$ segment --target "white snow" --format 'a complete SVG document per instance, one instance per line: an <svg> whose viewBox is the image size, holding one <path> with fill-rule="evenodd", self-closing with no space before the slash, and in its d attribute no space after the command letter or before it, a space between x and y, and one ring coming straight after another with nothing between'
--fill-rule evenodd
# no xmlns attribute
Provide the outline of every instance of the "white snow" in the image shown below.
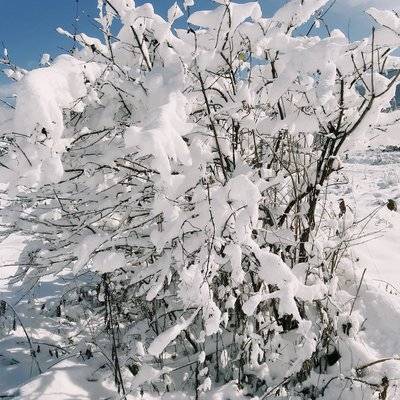
<svg viewBox="0 0 400 400"><path fill-rule="evenodd" d="M125 257L123 253L119 253L114 251L103 251L105 252L100 252L95 255L92 260L93 269L101 273L111 272L122 268L126 265Z"/></svg>
<svg viewBox="0 0 400 400"><path fill-rule="evenodd" d="M340 31L333 29L328 37L292 36L298 26L315 17L328 0L289 0L270 18L262 18L259 2L236 3L220 0L214 10L196 11L188 17L189 29L172 29L176 20L184 15L177 2L168 9L167 21L156 15L150 2L138 7L131 0L98 0L99 22L105 39L57 30L78 43L79 49L53 60L44 53L40 68L27 72L3 60L7 76L16 82L16 105L1 105L1 186L0 301L0 395L22 399L117 398L115 385L127 390L126 399L189 399L196 389L200 400L243 400L246 394L285 399L314 391L327 400L393 397L399 377L400 286L399 259L400 225L400 190L399 111L388 110L396 89L389 75L400 61L385 45L399 46L400 17L391 11L368 10L379 25L375 36L353 43ZM244 392L233 384L240 379L250 392ZM390 380L390 395L386 396L383 377ZM185 10L195 1L185 0Z"/></svg>
<svg viewBox="0 0 400 400"><path fill-rule="evenodd" d="M174 23L174 21L184 15L182 11L179 7L177 3L176 2L169 8L168 13L168 21L170 24Z"/></svg>
<svg viewBox="0 0 400 400"><path fill-rule="evenodd" d="M149 354L155 356L159 356L168 345L184 330L191 324L198 313L196 310L188 319L181 318L175 325L164 332L154 339L150 345L148 349Z"/></svg>

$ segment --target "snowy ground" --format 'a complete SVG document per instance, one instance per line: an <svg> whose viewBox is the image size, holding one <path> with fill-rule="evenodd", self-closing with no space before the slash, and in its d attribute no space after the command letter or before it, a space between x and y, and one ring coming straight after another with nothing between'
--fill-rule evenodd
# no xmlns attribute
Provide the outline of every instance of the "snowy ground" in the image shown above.
<svg viewBox="0 0 400 400"><path fill-rule="evenodd" d="M381 282L388 290L392 289L400 294L400 172L400 152L385 152L371 151L366 154L351 156L345 166L345 172L350 181L352 191L349 195L352 199L359 220L373 213L375 214L366 227L365 231L372 234L362 239L360 244L355 247L354 251L359 258L361 266L367 269L369 276L377 282ZM395 212L388 209L387 204L390 199L394 200L398 205L399 211Z"/></svg>
<svg viewBox="0 0 400 400"><path fill-rule="evenodd" d="M23 244L22 240L18 238L8 238L0 247L0 278L0 300L4 299L10 304L14 305L17 312L28 333L37 356L37 364L31 356L31 349L20 323L17 323L17 328L13 335L3 338L0 342L0 398L5 398L37 400L63 400L108 399L112 398L115 392L98 381L93 373L95 369L86 359L84 364L79 356L63 352L55 347L57 336L57 327L52 319L44 315L41 311L41 304L51 304L52 297L57 295L60 284L57 280L50 278L33 291L27 293L19 291L18 286L11 291L7 285L8 278L14 274L16 269L13 265ZM38 364L43 373L39 376Z"/></svg>
<svg viewBox="0 0 400 400"><path fill-rule="evenodd" d="M369 334L369 342L380 355L390 356L398 352L398 334L399 322L393 321L400 313L400 212L390 211L386 205L389 198L397 201L400 210L400 152L381 152L376 150L370 152L351 155L345 164L344 171L349 181L344 190L350 208L356 210L355 217L359 220L373 213L375 214L364 231L369 233L354 250L359 259L360 267L368 269L363 302L370 306L368 313L371 325L377 319L382 321L381 330L386 331L386 338L383 342L379 331L374 335ZM52 320L40 313L40 305L58 292L58 282L50 279L21 300L22 293L16 288L11 291L7 285L8 278L17 270L11 264L15 261L23 242L17 238L10 238L0 246L0 265L9 265L0 267L0 300L4 299L15 306L23 323L29 326L28 333L32 340L35 351L40 344L41 350L37 356L38 362L44 374L38 376L38 367L30 355L30 349L23 330L19 323L14 336L9 336L0 340L0 398L12 398L28 400L111 399L114 393L101 380L97 380L93 374L94 367L83 363L77 355L59 354L58 358L54 356L55 348L48 345L55 344L54 335L57 329ZM385 293L381 302L376 303L376 285ZM37 310L34 319L25 312L28 308ZM386 307L385 318L381 318L382 307ZM342 194L338 188L338 197ZM51 357L49 350L53 353Z"/></svg>

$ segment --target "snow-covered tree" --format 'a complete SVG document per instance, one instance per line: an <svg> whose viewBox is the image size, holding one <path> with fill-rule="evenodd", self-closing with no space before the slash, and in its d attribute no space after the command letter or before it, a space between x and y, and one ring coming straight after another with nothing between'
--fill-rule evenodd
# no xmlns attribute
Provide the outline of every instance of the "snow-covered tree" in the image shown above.
<svg viewBox="0 0 400 400"><path fill-rule="evenodd" d="M238 388L264 399L279 395L283 398L336 399L386 398L395 389L390 380L400 372L400 364L379 370L383 361L372 357L362 345L364 309L356 303L360 288L361 271L354 272L349 245L363 227L349 216L345 201L333 206L324 201L331 185L340 180L341 154L356 143L363 143L399 120L398 112L388 112L400 73L388 75L388 71L400 70L400 60L392 53L400 43L400 19L393 11L368 10L379 26L363 41L350 42L340 30L332 30L327 37L297 35L296 28L319 19L328 0L291 0L271 17L263 19L258 2L242 4L219 0L216 9L191 13L187 29L173 29L174 21L184 15L176 4L169 9L167 21L155 14L151 3L136 7L131 0L98 0L98 23L104 39L58 30L76 41L80 49L51 61L48 57L42 68L18 74L17 103L1 121L1 181L7 184L7 200L1 211L4 236L17 232L27 237L17 277L31 287L50 275L65 275L65 289L60 296L60 303L48 311L75 330L68 340L78 349L88 348L87 357L100 353L107 359L121 396L134 391L186 391L198 396L216 386L232 381ZM10 77L20 70L13 66Z"/></svg>

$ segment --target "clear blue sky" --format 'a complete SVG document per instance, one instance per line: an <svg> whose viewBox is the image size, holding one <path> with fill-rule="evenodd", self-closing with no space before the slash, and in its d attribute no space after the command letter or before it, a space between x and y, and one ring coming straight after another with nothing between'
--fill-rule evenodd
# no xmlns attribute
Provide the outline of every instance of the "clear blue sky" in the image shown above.
<svg viewBox="0 0 400 400"><path fill-rule="evenodd" d="M45 0L0 0L0 41L6 46L13 61L17 64L28 69L36 68L43 53L48 53L53 57L71 48L71 42L56 33L55 29L59 26L73 32L76 23L78 32L83 32L96 35L96 30L91 22L96 15L97 0ZM400 0L337 0L337 4L333 8L328 19L329 25L338 27L346 33L350 32L351 39L357 39L370 33L370 21L362 12L369 6L384 7L395 7L399 5ZM174 0L136 0L136 6L150 1L163 17ZM270 15L286 0L259 0L265 15ZM196 7L203 8L211 7L216 4L210 0L196 0ZM78 3L79 20L75 23L76 8ZM0 79L0 84L7 82L3 76ZM242 3L251 0L235 0ZM182 0L177 1L181 4Z"/></svg>

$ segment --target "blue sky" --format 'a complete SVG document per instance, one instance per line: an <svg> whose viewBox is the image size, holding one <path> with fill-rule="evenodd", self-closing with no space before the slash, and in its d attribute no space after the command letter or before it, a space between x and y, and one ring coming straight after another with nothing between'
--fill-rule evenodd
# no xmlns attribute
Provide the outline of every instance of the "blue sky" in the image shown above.
<svg viewBox="0 0 400 400"><path fill-rule="evenodd" d="M55 29L60 26L70 31L74 31L74 23L77 27L78 32L84 32L95 35L96 31L91 22L96 15L97 0L55 0L0 0L1 4L0 31L0 41L6 46L13 61L19 65L28 69L37 67L42 54L47 52L53 57L71 48L71 42L56 33ZM364 15L365 9L372 5L378 8L400 8L400 0L338 0L329 15L328 21L329 27L338 27L353 39L358 39L369 34L371 27L369 18ZM259 0L265 15L270 15L286 0ZM164 16L174 0L150 0L160 14ZM202 8L207 8L216 4L209 0L196 0L196 6ZM142 0L137 0L135 4L139 5L150 1ZM0 79L0 84L7 82L3 76ZM77 4L79 19L75 21ZM235 0L242 3L251 0ZM183 1L179 0L179 4Z"/></svg>

